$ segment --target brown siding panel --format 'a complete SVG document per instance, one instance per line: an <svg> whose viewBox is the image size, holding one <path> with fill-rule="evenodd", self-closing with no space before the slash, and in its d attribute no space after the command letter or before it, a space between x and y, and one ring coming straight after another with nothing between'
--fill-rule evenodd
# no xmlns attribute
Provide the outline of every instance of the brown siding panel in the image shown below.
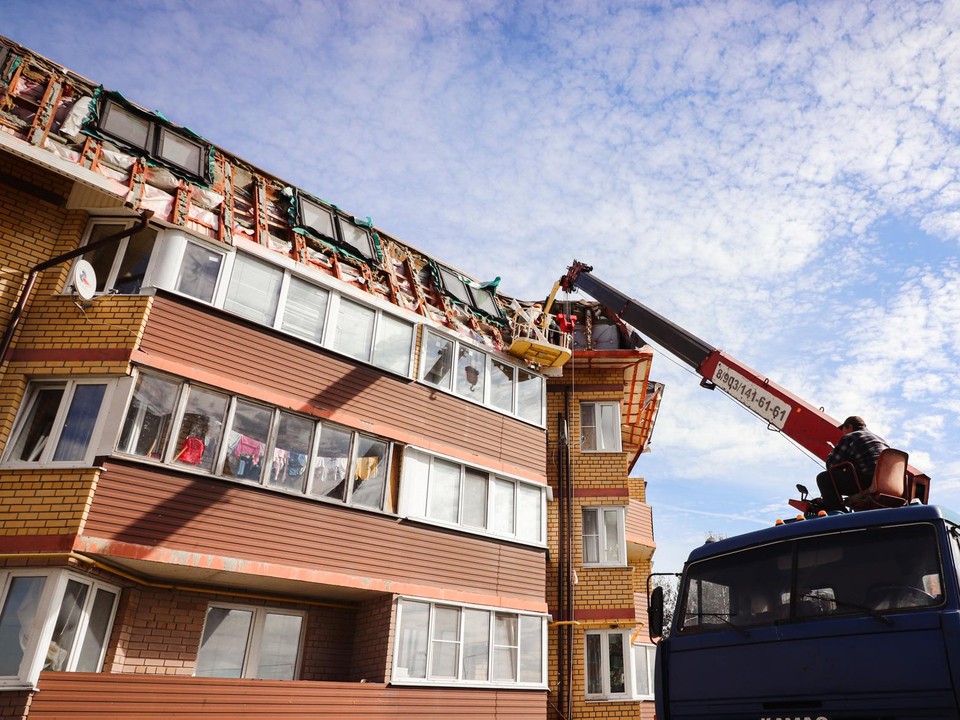
<svg viewBox="0 0 960 720"><path fill-rule="evenodd" d="M173 717L183 720L221 718L233 720L292 719L340 720L346 717L380 720L471 718L487 720L542 720L546 715L547 695L546 691L488 690L440 688L394 687L373 683L335 683L232 680L228 679L43 672L30 712L30 720L168 720Z"/></svg>
<svg viewBox="0 0 960 720"><path fill-rule="evenodd" d="M653 529L652 508L648 505L631 499L627 508L625 522L625 532L628 540L642 544L652 545L654 536Z"/></svg>
<svg viewBox="0 0 960 720"><path fill-rule="evenodd" d="M546 473L546 444L543 430L417 383L397 378L327 352L234 319L218 311L162 295L154 299L140 349L148 355L185 364L197 370L249 384L254 395L257 387L295 399L295 409L330 413L341 410L376 423L421 436L425 441L434 440L474 453L525 468L540 475Z"/></svg>
<svg viewBox="0 0 960 720"><path fill-rule="evenodd" d="M433 586L445 588L543 600L546 551L400 521L393 517L286 495L216 479L177 473L136 464L109 461L99 481L84 531L84 536L146 547L207 554Z"/></svg>

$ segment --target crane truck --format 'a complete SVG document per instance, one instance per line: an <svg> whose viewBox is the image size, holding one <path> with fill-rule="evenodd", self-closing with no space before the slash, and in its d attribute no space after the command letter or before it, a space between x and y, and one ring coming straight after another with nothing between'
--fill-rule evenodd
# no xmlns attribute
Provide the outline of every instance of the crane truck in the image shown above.
<svg viewBox="0 0 960 720"><path fill-rule="evenodd" d="M960 516L928 503L930 477L905 462L901 467L900 498L863 505L871 511L823 514L708 543L692 551L683 567L669 634L664 633L663 591L656 587L650 596L648 621L651 638L657 641L655 702L658 720L907 720L960 718ZM612 317L626 323L696 370L704 387L721 390L822 460L840 436L837 421L733 358L593 276L591 267L575 261L558 283L567 292L578 288L598 301Z"/></svg>

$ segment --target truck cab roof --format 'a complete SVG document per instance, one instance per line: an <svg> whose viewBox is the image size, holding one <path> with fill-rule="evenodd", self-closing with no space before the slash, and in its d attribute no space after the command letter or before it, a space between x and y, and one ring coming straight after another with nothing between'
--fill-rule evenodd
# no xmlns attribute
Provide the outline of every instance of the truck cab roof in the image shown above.
<svg viewBox="0 0 960 720"><path fill-rule="evenodd" d="M751 547L801 537L861 528L937 520L945 520L960 525L960 515L940 506L914 504L902 507L865 511L853 513L840 513L808 520L798 520L712 542L708 542L692 551L687 563Z"/></svg>

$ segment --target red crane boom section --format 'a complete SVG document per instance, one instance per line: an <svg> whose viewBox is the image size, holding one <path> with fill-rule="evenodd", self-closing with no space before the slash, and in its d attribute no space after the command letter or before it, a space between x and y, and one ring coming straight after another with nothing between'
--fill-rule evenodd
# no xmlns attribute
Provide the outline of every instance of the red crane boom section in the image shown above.
<svg viewBox="0 0 960 720"><path fill-rule="evenodd" d="M557 284L567 292L578 288L600 302L608 311L646 336L694 369L701 377L701 386L711 389L719 388L767 423L769 427L777 429L821 460L825 460L842 435L836 420L718 348L714 347L652 310L592 275L592 266L575 261ZM908 480L917 497L926 502L929 490L929 477L908 464Z"/></svg>

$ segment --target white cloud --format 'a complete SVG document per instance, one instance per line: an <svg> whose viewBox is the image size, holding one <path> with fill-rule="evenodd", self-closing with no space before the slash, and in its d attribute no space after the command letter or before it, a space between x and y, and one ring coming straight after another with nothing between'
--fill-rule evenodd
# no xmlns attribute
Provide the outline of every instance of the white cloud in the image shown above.
<svg viewBox="0 0 960 720"><path fill-rule="evenodd" d="M502 275L504 292L524 297L542 297L574 257L593 264L598 275L834 415L861 414L892 442L907 445L914 465L946 477L959 475L960 270L953 258L960 235L960 33L960 2L826 2L758 3L739 0L634 6L611 2L313 2L86 2L65 22L50 22L56 2L5 0L4 33L194 130L279 176L358 215L371 215L380 228L485 280ZM674 372L658 357L654 370L669 381L651 452L640 465L656 491L682 479L684 492L712 493L712 512L737 516L742 509L783 503L797 481L811 484L817 465L717 393L704 393L687 373ZM936 477L933 497L960 498L960 488ZM683 505L667 494L656 527L662 533L673 506ZM891 217L902 229L884 230Z"/></svg>

